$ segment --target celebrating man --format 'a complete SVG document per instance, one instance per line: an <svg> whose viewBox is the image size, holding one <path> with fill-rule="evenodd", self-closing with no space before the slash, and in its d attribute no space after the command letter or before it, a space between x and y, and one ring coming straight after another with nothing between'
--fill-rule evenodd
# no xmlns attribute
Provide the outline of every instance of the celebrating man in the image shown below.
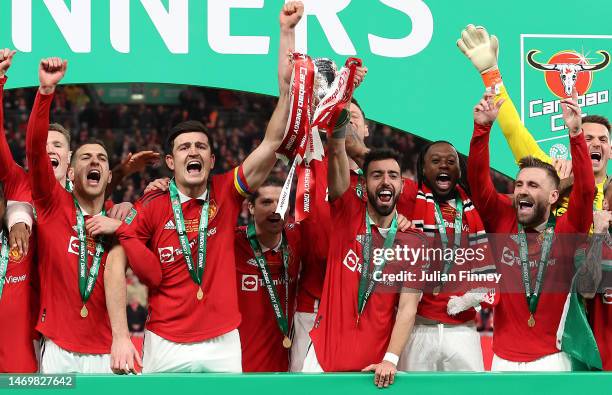
<svg viewBox="0 0 612 395"><path fill-rule="evenodd" d="M104 218L94 219L91 229L93 234L117 232L135 274L149 286L149 319L146 326L144 372L178 372L199 371L238 372L242 371L240 338L237 330L240 320L235 283L234 231L235 221L244 198L252 188L256 190L266 178L276 161L275 151L280 144L288 116L288 88L283 85L277 106L270 121L263 141L246 159L242 165L225 174L214 176L210 174L215 162L211 135L201 122L187 121L177 125L168 133L166 163L174 175L167 192L155 191L145 195L139 204L137 214L128 220L132 225L123 224L118 230L119 223Z"/></svg>
<svg viewBox="0 0 612 395"><path fill-rule="evenodd" d="M244 372L287 372L289 365L289 349L291 345L290 334L295 306L295 297L298 273L300 268L301 242L299 226L293 223L285 225L285 221L275 212L284 182L271 177L250 196L248 206L251 216L248 226L237 229L235 239L236 269L236 279L238 298L242 320L239 329L242 352L242 368Z"/></svg>
<svg viewBox="0 0 612 395"><path fill-rule="evenodd" d="M103 280L98 274L103 269L109 245L105 240L88 237L85 228L86 217L104 215L104 192L111 179L107 152L101 142L85 143L78 148L72 157L67 176L74 185L73 193L66 191L58 182L46 148L49 125L49 112L56 86L65 74L67 62L57 58L41 60L39 71L40 85L28 125L26 146L32 195L37 214L38 232L37 250L42 284L40 313L37 328L45 338L44 348L41 364L41 372L48 373L81 372L88 373L110 372L111 333L106 309Z"/></svg>
<svg viewBox="0 0 612 395"><path fill-rule="evenodd" d="M581 125L580 109L575 97L562 101L564 121L568 125L575 180L567 212L557 219L551 212L551 207L559 198L559 178L553 166L533 157L522 158L512 198L496 192L490 177L488 140L491 127L503 102L493 103L493 93L488 93L474 109L474 131L469 152L468 177L474 203L482 218L488 232L512 235L499 241L494 256L500 263L498 267L502 273L500 301L495 310L495 329L493 343L494 356L492 370L503 371L562 371L571 369L569 358L557 349L556 336L571 279L567 274L572 269L576 243L561 240L563 234L587 234L592 222L592 205L595 192L595 182Z"/></svg>
<svg viewBox="0 0 612 395"><path fill-rule="evenodd" d="M314 327L310 334L312 343L304 363L304 372L375 370L375 385L385 387L393 383L397 362L412 328L420 293L406 291L398 297L397 293L375 292L376 282L370 266L374 239L385 239L384 248L391 248L397 236L397 215L395 205L402 188L401 174L398 156L389 151L372 151L366 156L364 164L367 204L350 188L350 174L349 161L345 148L345 136L348 126L335 130L328 143L328 183L331 217L332 223L343 224L343 229L331 233L326 275L321 302ZM408 242L415 248L423 242L422 238L413 236ZM384 264L374 266L374 271L383 272Z"/></svg>
<svg viewBox="0 0 612 395"><path fill-rule="evenodd" d="M516 160L531 155L545 162L554 164L562 178L570 177L572 162L560 160L554 160L541 149L531 134L522 123L519 115L504 85L498 66L498 57L499 45L497 37L489 35L485 28L469 25L462 31L461 38L456 42L459 48L481 74L485 86L495 94L495 101L503 100L504 102L499 111L498 122ZM605 117L598 115L588 115L582 118L582 129L587 145L596 184L597 193L594 203L594 208L602 210L603 190L607 177L607 165L611 154L610 135L611 129L609 120ZM555 211L555 215L561 215L567 210L567 199L562 200Z"/></svg>

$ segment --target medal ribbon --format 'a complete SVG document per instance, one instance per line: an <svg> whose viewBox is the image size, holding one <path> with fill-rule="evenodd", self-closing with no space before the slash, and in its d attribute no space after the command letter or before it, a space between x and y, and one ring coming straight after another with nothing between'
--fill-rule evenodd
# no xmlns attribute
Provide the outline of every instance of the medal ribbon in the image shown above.
<svg viewBox="0 0 612 395"><path fill-rule="evenodd" d="M272 279L267 261L259 243L256 237L256 231L254 222L250 219L247 229L247 237L250 245L254 253L256 261L261 272L268 294L271 303L275 314L277 323L283 335L288 336L288 322L287 318L288 310L289 277L288 273L289 255L286 239L284 232L282 236L281 247L283 262L283 277L286 282L285 291L285 312L282 308L279 299L277 290Z"/></svg>
<svg viewBox="0 0 612 395"><path fill-rule="evenodd" d="M83 305L87 302L90 297L96 282L98 276L100 264L104 253L104 248L101 242L97 241L95 244L95 252L92 264L89 270L87 268L88 255L87 240L84 217L81 209L75 197L73 195L73 199L76 211L76 220L77 234L79 242L79 289ZM102 210L102 215L106 217L106 212L104 208Z"/></svg>
<svg viewBox="0 0 612 395"><path fill-rule="evenodd" d="M2 232L1 239L2 245L0 253L0 298L1 300L4 285L6 280L5 276L7 272L8 267L9 255L9 243L3 230Z"/></svg>
<svg viewBox="0 0 612 395"><path fill-rule="evenodd" d="M361 316L365 308L367 302L372 293L375 288L376 282L373 277L369 272L369 268L372 245L372 240L371 221L366 209L366 239L363 243L363 259L364 263L362 269L360 278L358 298L358 316ZM384 243L383 247L385 250L391 248L394 242L398 227L396 214L392 221L391 226ZM382 263L374 268L376 270L383 271L387 261L383 259Z"/></svg>
<svg viewBox="0 0 612 395"><path fill-rule="evenodd" d="M459 248L461 243L463 211L463 202L460 196L456 193L455 197L456 207L456 211L454 225L454 237L453 252L450 260L445 260L443 270L443 274L448 274L453 264L454 255L455 249ZM446 225L440 208L438 203L434 198L436 225L441 239L443 251L448 247L448 236L446 230ZM442 286L444 283L442 280Z"/></svg>
<svg viewBox="0 0 612 395"><path fill-rule="evenodd" d="M545 231L544 241L542 245L542 250L537 272L535 285L533 293L531 292L530 277L530 272L528 254L528 246L526 234L521 224L518 225L519 252L521 263L522 279L525 290L526 299L529 310L532 316L536 313L540 295L543 285L544 276L552 244L556 222L556 218L551 212Z"/></svg>
<svg viewBox="0 0 612 395"><path fill-rule="evenodd" d="M170 197L174 219L175 219L177 233L187 268L192 279L197 285L201 286L204 271L206 263L206 251L209 214L210 188L208 188L207 197L202 207L198 230L198 244L197 267L194 263L188 238L180 200L178 190L174 179L172 179L169 186Z"/></svg>

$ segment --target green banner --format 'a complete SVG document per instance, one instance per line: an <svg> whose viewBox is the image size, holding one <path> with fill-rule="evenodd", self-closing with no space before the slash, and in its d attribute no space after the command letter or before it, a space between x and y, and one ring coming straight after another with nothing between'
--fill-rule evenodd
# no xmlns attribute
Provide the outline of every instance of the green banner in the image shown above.
<svg viewBox="0 0 612 395"><path fill-rule="evenodd" d="M526 50L538 49L537 61L544 63L560 51L569 50L585 54L591 63L602 61L596 50L611 50L609 18L612 13L612 3L605 0L593 0L583 4L567 0L541 2L522 0L499 2L475 0L304 0L307 15L297 27L297 49L313 56L331 57L341 65L348 56L360 56L371 72L356 94L369 118L427 138L451 140L463 153L467 151L472 130L472 108L484 90L480 78L454 44L461 30L469 23L484 26L501 40L500 64L506 84L515 102L520 104L528 126L550 151L554 144L565 142L562 131L549 130L553 113L528 118L530 102L541 99L542 105L534 105L535 111L557 98L544 83L544 73L525 64ZM145 82L198 85L240 90L272 95L277 94L276 69L278 42L278 16L283 0L259 0L0 0L0 45L19 50L10 73L9 88L37 85L37 62L44 56L61 56L69 59L69 68L65 83L94 83ZM612 72L610 68L591 73L593 81L587 93L595 93L597 104L589 105L588 112L612 116L610 103L602 92L609 90ZM493 167L513 176L516 168L500 132L496 130L491 143L498 148L492 158Z"/></svg>
<svg viewBox="0 0 612 395"><path fill-rule="evenodd" d="M35 380L35 376L0 375L0 392L7 392L20 388L19 394L41 394L40 389L65 389L60 393L93 395L102 394L162 394L175 393L178 387L185 393L226 394L226 395L269 394L272 387L274 393L281 393L290 395L363 394L380 394L381 390L373 385L373 373L323 374L217 374L174 374L133 376L91 375L47 375L42 379ZM384 391L385 395L398 394L424 395L436 394L471 395L485 393L490 393L498 395L535 394L575 395L583 392L585 388L590 388L595 392L603 392L612 386L612 373L494 373L407 373L399 372L395 379L395 383Z"/></svg>

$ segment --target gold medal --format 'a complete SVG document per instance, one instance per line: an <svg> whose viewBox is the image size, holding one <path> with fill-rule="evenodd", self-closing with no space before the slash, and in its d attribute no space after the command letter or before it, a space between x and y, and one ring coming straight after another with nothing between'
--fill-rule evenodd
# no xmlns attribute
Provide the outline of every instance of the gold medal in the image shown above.
<svg viewBox="0 0 612 395"><path fill-rule="evenodd" d="M282 343L284 348L289 349L291 347L292 343L292 341L288 338L290 337L285 336Z"/></svg>
<svg viewBox="0 0 612 395"><path fill-rule="evenodd" d="M197 296L196 294L198 300L202 300L204 295L204 294L201 287L200 286L197 292Z"/></svg>
<svg viewBox="0 0 612 395"><path fill-rule="evenodd" d="M535 326L535 320L533 314L530 314L530 316L528 320L528 325L531 329L532 328Z"/></svg>
<svg viewBox="0 0 612 395"><path fill-rule="evenodd" d="M80 309L80 314L82 318L86 318L88 315L88 310L86 306L84 304L81 310Z"/></svg>

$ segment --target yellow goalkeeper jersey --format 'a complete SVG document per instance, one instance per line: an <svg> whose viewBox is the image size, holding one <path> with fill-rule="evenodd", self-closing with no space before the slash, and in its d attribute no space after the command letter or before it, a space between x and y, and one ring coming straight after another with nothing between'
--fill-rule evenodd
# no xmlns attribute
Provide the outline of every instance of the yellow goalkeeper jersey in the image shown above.
<svg viewBox="0 0 612 395"><path fill-rule="evenodd" d="M497 120L508 143L514 157L517 162L522 158L530 155L548 163L552 163L552 158L543 151L529 131L523 124L517 111L504 85L500 83L499 88L499 92L494 100L505 99L505 103L501 106ZM605 180L600 183L596 184L597 193L594 202L594 208L601 210L602 208ZM568 198L564 198L563 202L560 205L555 211L555 215L559 216L565 213L567 209Z"/></svg>

